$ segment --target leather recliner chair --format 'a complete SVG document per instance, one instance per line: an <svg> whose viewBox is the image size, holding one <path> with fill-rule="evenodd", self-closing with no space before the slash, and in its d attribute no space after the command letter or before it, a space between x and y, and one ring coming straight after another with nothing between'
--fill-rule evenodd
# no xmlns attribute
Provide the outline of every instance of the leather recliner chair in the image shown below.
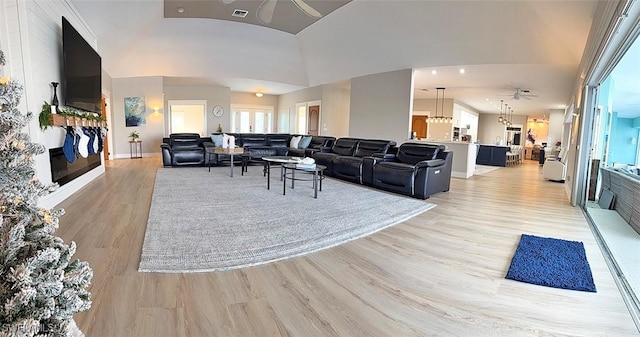
<svg viewBox="0 0 640 337"><path fill-rule="evenodd" d="M161 146L163 161L163 166L178 166L197 165L202 166L205 162L205 149L203 145L199 134L193 133L178 133L169 135L168 143L162 143Z"/></svg>
<svg viewBox="0 0 640 337"><path fill-rule="evenodd" d="M371 169L371 185L377 188L418 198L425 199L436 193L448 191L450 187L451 169L453 153L446 151L444 145L438 145L411 143L404 143L399 147L396 155L387 155L380 157L374 156L367 158L363 170Z"/></svg>
<svg viewBox="0 0 640 337"><path fill-rule="evenodd" d="M385 140L363 140L365 139L359 141L353 154L353 156L338 156L333 159L332 166L332 172L333 176L340 179L357 183L363 183L363 158L371 156L375 154L384 156L390 148L396 142Z"/></svg>
<svg viewBox="0 0 640 337"><path fill-rule="evenodd" d="M353 138L340 138L336 140L331 148L325 148L320 151L313 154L313 159L315 160L316 164L323 165L328 168L324 170L324 174L331 176L333 175L333 162L336 157L341 156L353 156L356 149L358 143L361 139Z"/></svg>

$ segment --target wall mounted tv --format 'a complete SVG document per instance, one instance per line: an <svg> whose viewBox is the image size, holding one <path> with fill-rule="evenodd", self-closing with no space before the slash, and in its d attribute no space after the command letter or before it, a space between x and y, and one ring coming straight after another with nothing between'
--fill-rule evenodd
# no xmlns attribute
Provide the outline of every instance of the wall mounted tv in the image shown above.
<svg viewBox="0 0 640 337"><path fill-rule="evenodd" d="M62 94L64 98L64 105L76 108L82 110L100 114L102 109L101 102L101 58L97 52L91 47L71 24L62 16L63 57L64 80L62 84Z"/></svg>

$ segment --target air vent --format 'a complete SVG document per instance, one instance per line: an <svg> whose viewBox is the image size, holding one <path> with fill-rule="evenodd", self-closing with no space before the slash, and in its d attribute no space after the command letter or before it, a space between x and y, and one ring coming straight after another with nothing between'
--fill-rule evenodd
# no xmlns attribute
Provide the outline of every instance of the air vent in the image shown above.
<svg viewBox="0 0 640 337"><path fill-rule="evenodd" d="M247 16L248 12L247 10L235 9L232 14L233 17L245 18Z"/></svg>

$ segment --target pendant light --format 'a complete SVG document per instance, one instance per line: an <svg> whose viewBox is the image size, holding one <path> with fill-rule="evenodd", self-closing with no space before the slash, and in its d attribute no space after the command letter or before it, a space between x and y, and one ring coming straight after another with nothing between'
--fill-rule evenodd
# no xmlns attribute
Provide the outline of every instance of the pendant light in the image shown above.
<svg viewBox="0 0 640 337"><path fill-rule="evenodd" d="M504 104L503 102L505 101L501 100L500 100L501 102L500 115L498 119L498 122L501 123L503 122L503 118L502 113L503 115L503 108Z"/></svg>
<svg viewBox="0 0 640 337"><path fill-rule="evenodd" d="M427 119L428 123L451 123L452 120L448 117L444 117L444 111L445 97L444 92L446 88L442 87L436 88L435 112L434 116ZM440 92L442 92L442 97L440 101ZM437 108L440 104L440 109ZM440 110L440 114L438 111Z"/></svg>
<svg viewBox="0 0 640 337"><path fill-rule="evenodd" d="M507 118L508 104L505 104L505 115L502 121L502 124L505 125L507 124Z"/></svg>

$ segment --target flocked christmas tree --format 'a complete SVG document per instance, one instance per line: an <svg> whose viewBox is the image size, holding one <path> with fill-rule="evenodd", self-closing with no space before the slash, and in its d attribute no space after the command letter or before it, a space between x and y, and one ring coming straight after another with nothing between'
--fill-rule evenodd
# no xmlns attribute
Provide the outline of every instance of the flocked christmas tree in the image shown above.
<svg viewBox="0 0 640 337"><path fill-rule="evenodd" d="M0 51L0 259L0 336L69 336L72 332L70 323L74 314L88 309L91 305L90 294L86 289L92 279L92 271L87 263L71 259L76 249L75 243L65 244L62 239L54 235L63 210L49 210L38 207L37 200L55 189L56 184L43 184L36 178L33 157L44 152L44 147L30 141L30 136L22 131L32 117L31 113L22 114L17 108L22 92L22 86L4 76L2 71L5 61L2 51Z"/></svg>

